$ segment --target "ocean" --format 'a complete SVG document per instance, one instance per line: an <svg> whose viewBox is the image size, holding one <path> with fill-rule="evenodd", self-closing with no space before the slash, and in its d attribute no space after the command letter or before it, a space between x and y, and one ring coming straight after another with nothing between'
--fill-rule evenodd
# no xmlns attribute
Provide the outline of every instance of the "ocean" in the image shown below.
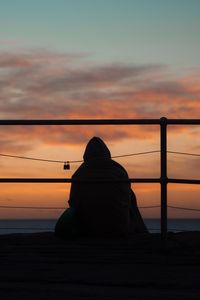
<svg viewBox="0 0 200 300"><path fill-rule="evenodd" d="M29 219L25 220L21 219L22 220L0 220L0 234L24 233L46 232L48 231L53 232L57 220L53 219ZM174 232L187 231L200 231L200 219L169 219L168 222L168 231ZM146 225L148 229L151 233L159 233L160 231L160 219L144 219Z"/></svg>

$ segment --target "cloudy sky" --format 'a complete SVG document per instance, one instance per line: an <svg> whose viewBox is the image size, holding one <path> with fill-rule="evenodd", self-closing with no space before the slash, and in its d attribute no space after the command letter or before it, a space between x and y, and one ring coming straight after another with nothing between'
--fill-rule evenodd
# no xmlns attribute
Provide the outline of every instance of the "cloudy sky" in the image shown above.
<svg viewBox="0 0 200 300"><path fill-rule="evenodd" d="M75 0L0 0L0 119L59 119L114 118L159 118L163 116L170 118L199 118L200 104L200 62L199 58L200 48L200 0ZM0 153L24 156L40 157L46 159L81 160L85 145L90 137L96 134L105 140L113 155L125 154L159 149L159 128L155 126L106 126L19 127L1 127L0 138L1 148ZM69 187L61 184L49 185L16 185L10 186L1 184L2 192L0 198L0 205L23 205L66 206ZM5 158L1 157L0 162L2 177L61 177L70 176L79 165L74 164L68 173L62 169L62 165L33 162ZM200 153L200 128L195 126L170 126L169 130L168 147L173 151ZM159 154L149 155L118 159L128 170L130 177L159 177ZM169 154L169 176L187 178L199 178L200 161L198 157L188 157ZM169 203L187 207L200 207L199 201L200 191L198 186L169 185ZM159 185L134 185L140 206L159 204L160 199ZM21 211L1 210L0 217L55 217L59 215L59 211L43 212L25 210ZM196 213L185 212L181 216L179 212L169 211L170 216L199 217ZM159 210L141 210L145 217L159 216Z"/></svg>

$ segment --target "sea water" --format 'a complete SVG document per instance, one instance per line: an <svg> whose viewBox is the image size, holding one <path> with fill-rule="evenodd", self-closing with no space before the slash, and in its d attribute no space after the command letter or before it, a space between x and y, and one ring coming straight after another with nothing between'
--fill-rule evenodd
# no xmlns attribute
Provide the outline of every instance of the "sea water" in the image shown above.
<svg viewBox="0 0 200 300"><path fill-rule="evenodd" d="M54 219L28 219L24 220L22 219L20 220L0 220L0 234L23 233L48 232L47 231L53 232L55 227L56 221L58 220ZM183 231L200 231L200 219L168 219L168 231L176 232ZM160 232L160 219L144 219L144 221L148 229L151 233L156 233Z"/></svg>

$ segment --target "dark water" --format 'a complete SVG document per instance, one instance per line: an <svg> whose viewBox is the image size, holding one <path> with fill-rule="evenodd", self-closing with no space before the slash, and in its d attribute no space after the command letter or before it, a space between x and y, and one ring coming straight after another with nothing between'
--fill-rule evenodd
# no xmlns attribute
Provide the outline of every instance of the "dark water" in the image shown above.
<svg viewBox="0 0 200 300"><path fill-rule="evenodd" d="M168 231L176 232L181 231L200 231L200 219L168 219ZM145 219L144 221L150 232L160 232L160 219Z"/></svg>
<svg viewBox="0 0 200 300"><path fill-rule="evenodd" d="M37 220L29 219L27 220L0 220L0 234L19 233L26 233L24 232L31 233L38 232L53 231L56 223L55 219L48 220L50 219ZM200 231L200 219L169 219L168 222L168 231L174 231L172 232L183 231ZM155 232L160 232L160 219L145 219L144 221L150 232L154 233Z"/></svg>
<svg viewBox="0 0 200 300"><path fill-rule="evenodd" d="M20 219L18 220L0 220L0 234L19 233L29 233L40 232L53 231L57 220L53 219Z"/></svg>

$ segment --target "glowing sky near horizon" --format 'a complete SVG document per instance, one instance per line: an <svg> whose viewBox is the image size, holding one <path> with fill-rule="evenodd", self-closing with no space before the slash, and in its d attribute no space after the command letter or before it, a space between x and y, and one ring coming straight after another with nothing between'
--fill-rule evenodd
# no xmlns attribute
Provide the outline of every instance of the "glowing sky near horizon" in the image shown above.
<svg viewBox="0 0 200 300"><path fill-rule="evenodd" d="M164 116L171 118L199 118L200 104L200 62L199 58L200 48L200 1L196 0L78 0L34 0L0 0L0 119L69 118L158 118ZM97 135L105 139L113 155L155 150L159 150L159 129L155 126L131 126L105 127L101 126L39 127L4 127L0 134L0 153L4 153L65 160L81 160L85 145L91 136ZM1 184L0 205L65 206L69 188L64 185L15 185ZM0 158L1 177L62 177L66 176L60 165L31 162ZM200 153L200 127L170 126L168 145L170 150L196 153ZM149 156L123 159L117 160L126 167L131 177L159 177L159 156L154 154ZM199 178L200 161L198 157L175 156L170 154L168 168L170 177L178 177ZM187 207L200 208L199 199L200 191L198 186L169 185L169 203ZM159 204L160 198L159 187L155 185L139 185L135 186L139 205ZM60 212L54 211L2 210L0 212L0 218L23 217L57 217ZM198 217L198 213L170 211L170 216L187 217ZM159 210L141 211L145 217L159 216ZM69 177L79 165L74 165L67 175Z"/></svg>

